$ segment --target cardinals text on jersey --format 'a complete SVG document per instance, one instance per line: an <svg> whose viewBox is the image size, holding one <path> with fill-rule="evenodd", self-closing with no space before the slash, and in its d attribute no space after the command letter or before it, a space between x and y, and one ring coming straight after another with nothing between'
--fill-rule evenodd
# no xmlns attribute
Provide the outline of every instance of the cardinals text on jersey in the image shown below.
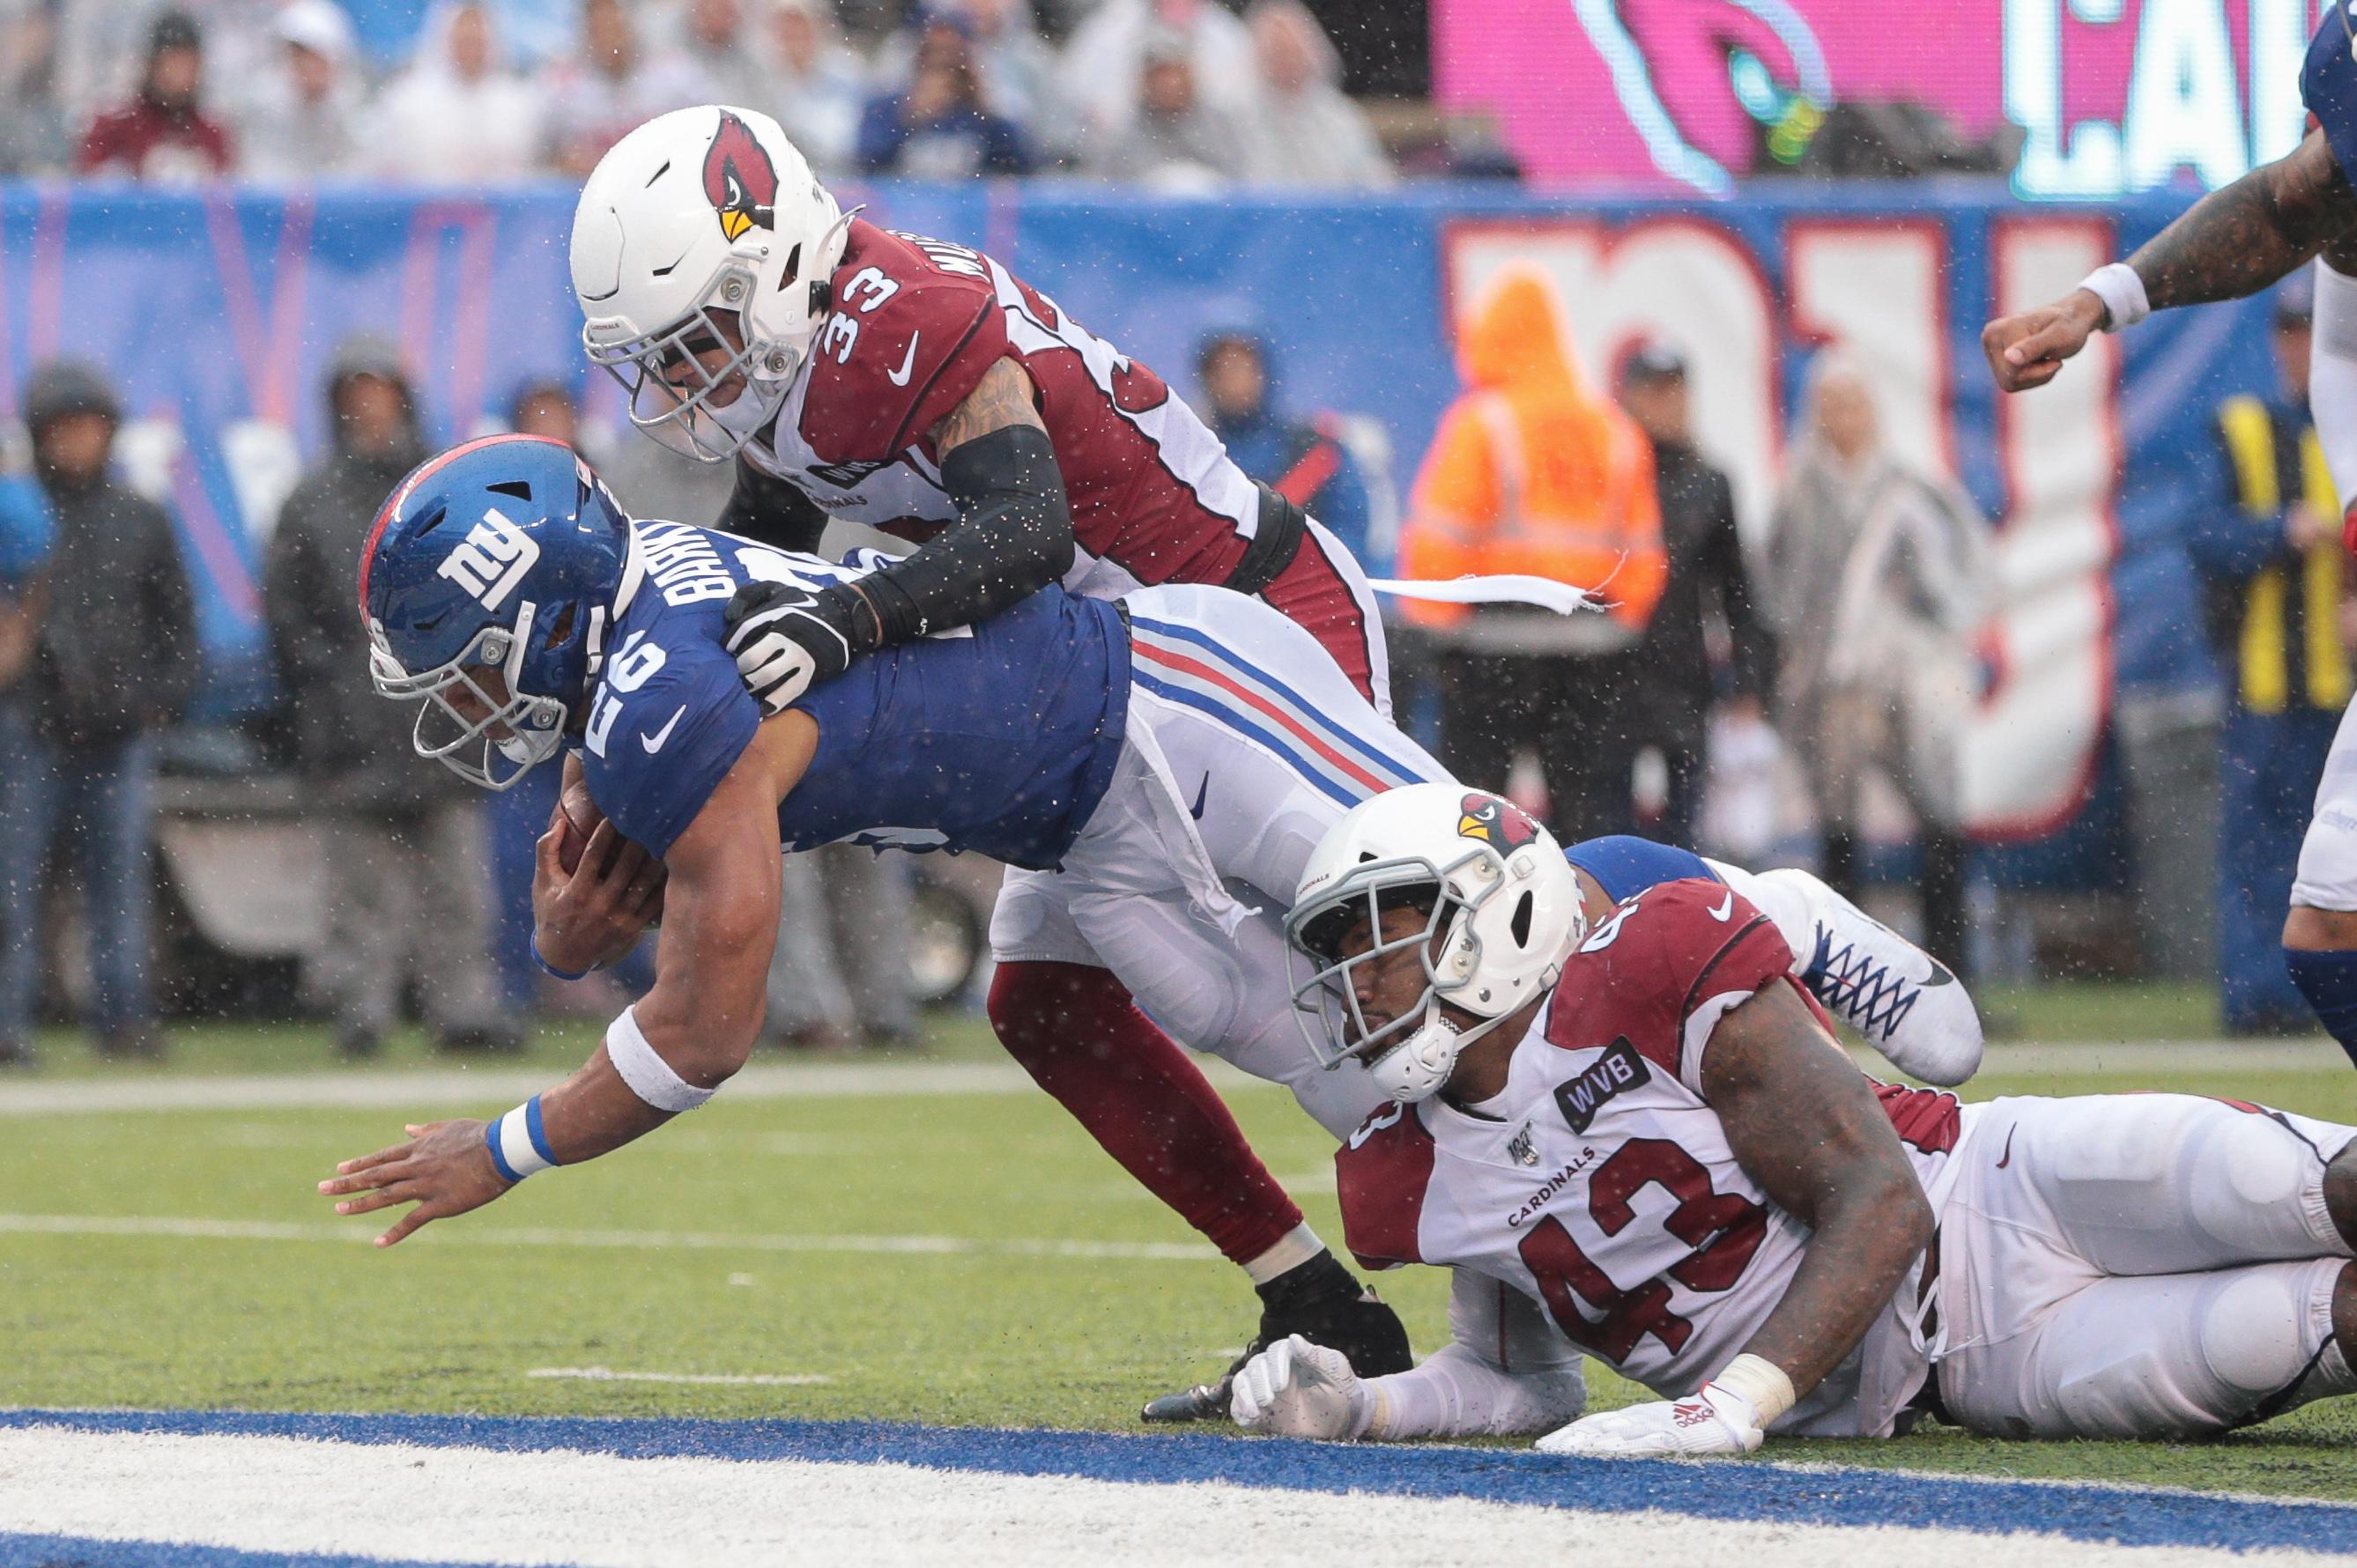
<svg viewBox="0 0 2357 1568"><path fill-rule="evenodd" d="M1417 1262L1467 1269L1503 1282L1540 1302L1564 1337L1670 1398L1686 1396L1738 1353L1786 1292L1809 1233L1740 1167L1702 1090L1702 1064L1717 1021L1763 985L1791 983L1792 953L1771 921L1723 884L1689 881L1658 885L1623 904L1568 962L1550 1001L1516 1050L1496 1119L1468 1113L1440 1098L1378 1112L1336 1156L1348 1244L1370 1267ZM1881 1435L1924 1381L1929 1364L1908 1314L1893 1304L1851 1358L1777 1424L1779 1432ZM1960 1125L1956 1100L1933 1091L1884 1089L1883 1101L1929 1190L1941 1181Z"/></svg>

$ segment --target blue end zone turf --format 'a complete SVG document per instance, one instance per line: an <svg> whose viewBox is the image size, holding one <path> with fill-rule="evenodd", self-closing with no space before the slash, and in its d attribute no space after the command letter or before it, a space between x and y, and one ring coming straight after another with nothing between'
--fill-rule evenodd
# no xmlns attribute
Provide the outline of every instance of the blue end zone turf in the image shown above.
<svg viewBox="0 0 2357 1568"><path fill-rule="evenodd" d="M0 1533L0 1568L468 1568L466 1564L445 1562L425 1563L371 1557L306 1553L289 1554L172 1543L112 1541L81 1537Z"/></svg>
<svg viewBox="0 0 2357 1568"><path fill-rule="evenodd" d="M791 1459L837 1464L889 1462L958 1471L1156 1484L1216 1481L1259 1488L1463 1498L1619 1512L1662 1509L1692 1517L1831 1527L1889 1526L1993 1533L2047 1531L2083 1541L2244 1551L2277 1547L2317 1552L2357 1552L2357 1508L2326 1503L2259 1500L2084 1485L1969 1479L1867 1470L1801 1471L1738 1462L1585 1461L1505 1449L1326 1444L1218 1435L1149 1436L948 1428L864 1422L616 1420L175 1412L65 1412L0 1410L0 1426L60 1425L81 1431L279 1436L366 1444L401 1443L522 1452L565 1450L638 1457L696 1456L740 1461ZM298 1561L229 1554L222 1563Z"/></svg>

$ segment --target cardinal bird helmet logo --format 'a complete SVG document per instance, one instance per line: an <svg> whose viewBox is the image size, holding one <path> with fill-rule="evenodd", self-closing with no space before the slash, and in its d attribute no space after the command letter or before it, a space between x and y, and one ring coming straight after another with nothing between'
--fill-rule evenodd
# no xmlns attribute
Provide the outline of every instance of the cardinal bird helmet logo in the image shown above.
<svg viewBox="0 0 2357 1568"><path fill-rule="evenodd" d="M774 205L779 181L774 165L749 125L739 117L724 110L720 113L718 129L705 156L702 182L726 237L733 242L755 226L774 230Z"/></svg>
<svg viewBox="0 0 2357 1568"><path fill-rule="evenodd" d="M1535 841L1540 832L1535 822L1520 809L1501 798L1480 793L1468 793L1461 801L1458 832L1460 837L1486 842L1504 855Z"/></svg>

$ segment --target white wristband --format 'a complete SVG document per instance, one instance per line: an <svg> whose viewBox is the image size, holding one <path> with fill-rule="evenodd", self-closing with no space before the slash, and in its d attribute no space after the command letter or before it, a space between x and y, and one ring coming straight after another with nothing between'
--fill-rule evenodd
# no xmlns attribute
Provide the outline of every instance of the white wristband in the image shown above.
<svg viewBox="0 0 2357 1568"><path fill-rule="evenodd" d="M716 1091L688 1084L652 1047L635 1021L634 1008L626 1008L610 1026L604 1039L609 1058L628 1087L645 1102L657 1110L676 1113L696 1109L710 1100Z"/></svg>
<svg viewBox="0 0 2357 1568"><path fill-rule="evenodd" d="M2151 313L2146 288L2140 276L2127 263L2115 262L2096 269L2077 285L2095 295L2106 308L2106 318L2100 329L2113 334L2144 321Z"/></svg>
<svg viewBox="0 0 2357 1568"><path fill-rule="evenodd" d="M1798 1397L1790 1378L1783 1369L1760 1356L1745 1352L1733 1359L1710 1382L1724 1391L1740 1395L1753 1406L1762 1431L1793 1406Z"/></svg>

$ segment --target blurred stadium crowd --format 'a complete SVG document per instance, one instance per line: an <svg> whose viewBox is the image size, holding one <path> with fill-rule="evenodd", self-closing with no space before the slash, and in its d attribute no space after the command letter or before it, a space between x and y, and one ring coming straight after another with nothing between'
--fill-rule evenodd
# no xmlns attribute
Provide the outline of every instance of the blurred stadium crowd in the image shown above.
<svg viewBox="0 0 2357 1568"><path fill-rule="evenodd" d="M221 0L163 10L121 0L6 0L0 4L0 175L63 174L167 182L229 177L259 181L380 180L465 187L544 174L581 177L629 128L665 111L717 101L777 116L823 178L859 173L933 178L1058 173L1198 191L1234 182L1361 188L1389 183L1396 173L1362 110L1341 91L1342 59L1300 0L1257 0L1241 16L1218 5L1069 0L1040 18L1027 0L929 0L905 14L890 1L758 0L490 0L416 8L387 0Z"/></svg>
<svg viewBox="0 0 2357 1568"><path fill-rule="evenodd" d="M1743 856L1809 858L1842 891L1896 883L1930 950L1964 974L1995 960L1986 880L1972 874L1958 802L1961 739L1997 587L1988 523L1952 477L1911 467L1885 438L1870 378L1840 352L1819 353L1802 394L1764 545L1738 535L1734 492L1694 418L1685 359L1656 341L1604 368L1577 364L1565 302L1540 268L1507 266L1456 323L1462 388L1425 451L1397 454L1372 421L1287 401L1255 329L1211 331L1170 375L1249 472L1315 514L1379 573L1534 572L1609 588L1610 613L1571 619L1427 606L1393 631L1401 717L1470 784L1511 791L1576 837L1626 831ZM0 489L0 1064L28 1062L36 1023L75 1015L108 1054L163 1055L162 1015L303 1011L329 1020L341 1052L366 1058L411 1014L448 1050L513 1048L535 1013L608 1014L646 970L561 983L529 957L534 843L554 803L554 769L490 800L408 754L409 714L373 695L350 591L367 524L391 487L430 449L416 389L394 343L366 330L314 349L331 435L267 532L261 579L280 699L190 768L191 596L167 505L124 483L115 447L126 390L71 360L38 366L19 392L21 456ZM1512 172L1480 146L1394 158L1344 82L1336 45L1301 0L499 0L425 6L395 0L226 0L170 9L97 0L0 0L0 177L437 185L577 178L630 126L670 109L720 99L776 114L824 177L1062 174L1187 193L1232 181L1366 188L1414 173ZM2118 726L2138 811L2126 881L2148 910L2215 908L2215 918L2149 920L2139 954L2145 973L2222 983L2222 1024L2238 1033L2303 1026L2271 932L2357 643L2304 412L2305 296L2279 302L2280 396L2231 400L2217 414L2222 492L2188 533L2227 692L2222 706ZM919 1004L970 992L988 874L844 848L791 859L770 1024L781 1041L820 1048L911 1040ZM733 477L587 419L576 377L517 389L499 424L576 445L640 515L710 520ZM240 899L247 918L296 932L300 962L243 990L189 972L188 932ZM157 834L176 815L268 819L270 836L179 845L158 877ZM1913 852L1901 865L1868 853L1896 818Z"/></svg>

